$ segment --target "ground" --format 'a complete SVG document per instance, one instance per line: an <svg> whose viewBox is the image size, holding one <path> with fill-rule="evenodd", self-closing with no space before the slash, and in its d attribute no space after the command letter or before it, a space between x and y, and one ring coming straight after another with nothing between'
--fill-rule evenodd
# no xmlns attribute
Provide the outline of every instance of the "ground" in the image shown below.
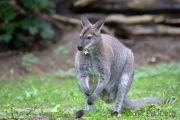
<svg viewBox="0 0 180 120"><path fill-rule="evenodd" d="M134 54L135 58L135 62L137 67L143 65L147 65L151 64L151 65L159 63L165 63L175 61L179 61L180 59L180 43L179 36L133 36L128 39L119 39L119 40L132 50ZM79 37L80 29L72 29L74 30L67 31L63 36L58 38L59 39L57 43L51 45L46 49L39 51L32 51L32 52L35 56L39 58L39 62L34 66L33 73L47 73L61 69L66 70L70 68L74 67L74 57L77 50L76 46L77 46L78 41ZM11 77L15 77L21 75L25 75L26 73L23 68L21 64L22 62L22 56L26 53L21 53L17 54L13 54L5 56L0 56L0 74L1 78ZM58 49L59 46L64 46L65 48L60 51L59 49L60 54L55 54L53 51ZM63 53L64 50L64 55Z"/></svg>
<svg viewBox="0 0 180 120"><path fill-rule="evenodd" d="M21 78L11 79L13 80L5 79L0 79L0 120L52 120L73 120L74 113L85 108L86 103L83 95L82 94L74 77L70 77L66 76L62 78L53 73L43 74L36 75L32 74ZM84 115L82 119L85 120L118 120L122 119L129 120L180 120L180 92L176 92L180 90L180 84L179 80L180 76L180 62L177 63L163 64L152 66L143 66L136 69L134 79L129 92L128 93L128 99L133 100L144 97L152 97L154 96L164 98L162 99L169 98L172 100L165 104L163 103L151 105L149 107L148 103L144 104L141 109L131 110L123 110L122 113L117 116L112 117L111 114L114 103L108 104L98 98L94 103L95 112L89 112Z"/></svg>

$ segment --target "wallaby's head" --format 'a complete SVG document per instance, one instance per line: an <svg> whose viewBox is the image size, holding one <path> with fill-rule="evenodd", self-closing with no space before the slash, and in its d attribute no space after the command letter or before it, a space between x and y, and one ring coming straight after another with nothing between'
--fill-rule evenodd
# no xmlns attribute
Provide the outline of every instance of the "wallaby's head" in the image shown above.
<svg viewBox="0 0 180 120"><path fill-rule="evenodd" d="M81 23L83 28L79 36L80 36L80 37L77 48L78 48L79 51L83 51L81 50L85 49L87 50L92 48L94 47L98 44L101 39L100 35L100 31L105 21L105 18L104 18L100 20L94 24L91 24L87 18L83 15L81 15Z"/></svg>

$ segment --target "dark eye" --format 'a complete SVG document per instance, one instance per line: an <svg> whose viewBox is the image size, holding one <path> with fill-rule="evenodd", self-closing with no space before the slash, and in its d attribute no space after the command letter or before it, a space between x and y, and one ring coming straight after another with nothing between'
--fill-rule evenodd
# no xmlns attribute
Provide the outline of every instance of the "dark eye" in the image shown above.
<svg viewBox="0 0 180 120"><path fill-rule="evenodd" d="M92 37L93 36L88 36L87 39L91 39Z"/></svg>

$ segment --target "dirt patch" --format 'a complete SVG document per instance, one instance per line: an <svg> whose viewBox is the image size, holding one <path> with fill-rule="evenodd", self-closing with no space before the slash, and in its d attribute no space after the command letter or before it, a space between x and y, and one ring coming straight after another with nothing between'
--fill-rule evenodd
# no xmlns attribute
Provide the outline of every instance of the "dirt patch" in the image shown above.
<svg viewBox="0 0 180 120"><path fill-rule="evenodd" d="M136 66L146 65L150 64L165 63L175 61L179 61L180 59L180 39L179 41L180 36L135 36L125 40L121 39L119 40L122 42L131 49L134 53L135 58ZM65 33L62 38L58 38L60 39L58 43L50 46L46 49L42 51L34 51L32 52L35 56L39 58L40 61L36 64L34 73L46 73L58 70L58 69L62 69L66 70L70 68L74 67L74 57L77 50L76 46L77 46L78 41L79 37L80 29L75 29ZM13 77L26 74L21 64L22 62L22 56L26 53L19 53L21 54L2 57L0 57L0 77L3 78L9 77ZM55 55L53 52L54 48L55 49L62 44L68 50L68 54L63 54Z"/></svg>
<svg viewBox="0 0 180 120"><path fill-rule="evenodd" d="M180 40L179 38L180 36L138 36L134 37L132 37L130 41L132 41L133 42L128 45L128 43L127 46L129 46L130 50L131 48L133 52L135 57L136 66L147 65L151 64L164 63L168 63L174 61L179 61L180 59Z"/></svg>

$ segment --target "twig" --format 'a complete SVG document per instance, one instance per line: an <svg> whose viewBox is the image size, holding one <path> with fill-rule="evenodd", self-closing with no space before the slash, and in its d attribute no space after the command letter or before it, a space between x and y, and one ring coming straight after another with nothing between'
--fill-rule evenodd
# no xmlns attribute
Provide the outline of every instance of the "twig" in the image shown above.
<svg viewBox="0 0 180 120"><path fill-rule="evenodd" d="M69 22L69 23L81 25L81 23L79 19L71 18L59 15L55 14L51 15L51 17L57 20L59 20L65 22Z"/></svg>
<svg viewBox="0 0 180 120"><path fill-rule="evenodd" d="M158 53L156 53L155 56L163 60L171 61L171 58L168 56Z"/></svg>
<svg viewBox="0 0 180 120"><path fill-rule="evenodd" d="M164 21L165 17L164 15L146 15L134 16L130 16L130 17L120 14L113 14L115 15L110 15L106 17L106 22L108 23L112 23L127 24L137 24L152 23L159 23Z"/></svg>
<svg viewBox="0 0 180 120"><path fill-rule="evenodd" d="M42 17L46 20L53 23L54 25L60 29L64 29L66 27L62 24L61 24L53 19L49 16L45 14L43 14Z"/></svg>
<svg viewBox="0 0 180 120"><path fill-rule="evenodd" d="M102 0L77 0L73 2L73 6L76 7L83 7L94 4Z"/></svg>
<svg viewBox="0 0 180 120"><path fill-rule="evenodd" d="M180 24L180 19L178 18L167 18L166 20L165 18L165 23L168 24Z"/></svg>

